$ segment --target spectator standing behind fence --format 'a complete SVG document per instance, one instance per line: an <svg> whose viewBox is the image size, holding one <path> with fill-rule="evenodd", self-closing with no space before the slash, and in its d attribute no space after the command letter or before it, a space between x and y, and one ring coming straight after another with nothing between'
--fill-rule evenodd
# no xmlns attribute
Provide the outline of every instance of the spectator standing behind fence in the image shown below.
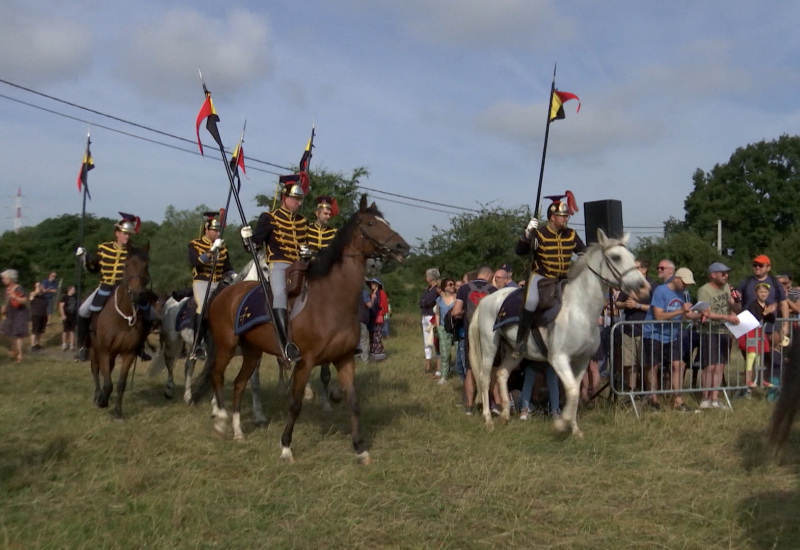
<svg viewBox="0 0 800 550"><path fill-rule="evenodd" d="M37 352L42 349L41 342L41 338L45 331L47 325L48 315L48 301L39 281L34 284L34 290L30 293L29 297L31 324L31 351Z"/></svg>
<svg viewBox="0 0 800 550"><path fill-rule="evenodd" d="M683 401L681 394L677 390L682 389L685 365L682 356L682 346L681 329L678 323L662 323L652 322L644 325L643 334L647 381L651 391L657 391L656 374L663 363L671 365L671 388L674 392L672 405L674 410L685 411L691 410ZM701 317L701 313L691 311L691 304L686 301L685 291L689 285L696 284L692 272L687 268L679 268L673 277L664 284L657 286L653 293L651 304L646 317L646 321L679 321L685 319L695 320ZM659 410L658 394L654 393L648 397L648 404Z"/></svg>
<svg viewBox="0 0 800 550"><path fill-rule="evenodd" d="M755 284L755 298L745 308L760 322L760 326L738 339L739 347L745 354L745 374L747 388L742 396L747 398L751 396L751 388L757 385L754 380L754 366L758 356L764 357L771 351L770 340L763 327L767 324L775 322L776 317L777 303L769 303L770 285L765 282Z"/></svg>
<svg viewBox="0 0 800 550"><path fill-rule="evenodd" d="M793 286L793 275L787 272L777 276L776 278L783 288L787 296L787 303L790 313L790 317L796 318L800 312L800 288Z"/></svg>
<svg viewBox="0 0 800 550"><path fill-rule="evenodd" d="M455 292L455 283L453 279L449 278L444 278L439 285L439 295L436 300L438 312L437 314L438 324L437 328L439 339L440 376L438 384L442 385L446 384L451 370L451 352L453 345L453 336L445 330L445 321L454 304L456 299Z"/></svg>
<svg viewBox="0 0 800 550"><path fill-rule="evenodd" d="M658 262L657 269L657 276L660 281L660 284L664 284L674 276L675 272L675 264L671 260L663 259Z"/></svg>
<svg viewBox="0 0 800 550"><path fill-rule="evenodd" d="M440 369L434 367L434 361L436 357L434 345L434 332L435 328L433 322L434 313L433 309L439 296L438 285L440 274L439 270L435 268L426 269L425 278L428 286L419 301L419 305L421 312L421 323L423 338L425 361L425 366L424 373L431 374Z"/></svg>
<svg viewBox="0 0 800 550"><path fill-rule="evenodd" d="M614 358L620 360L613 363L622 366L622 371L614 373L615 379L620 376L623 391L629 391L636 390L639 384L638 375L639 369L643 369L642 354L642 324L637 324L623 325L622 335L618 330L614 335L615 343L621 339L620 354ZM650 302L654 284L651 280L646 278L650 265L649 261L636 257L635 266L645 277L649 287L649 295L640 302L623 292L618 295L616 305L620 311L624 321L644 321L650 306Z"/></svg>
<svg viewBox="0 0 800 550"><path fill-rule="evenodd" d="M378 362L386 358L385 348L382 342L382 336L384 319L384 315L388 306L388 300L387 295L383 288L382 282L378 278L374 278L369 281L370 289L370 301L373 302L369 329L371 338L371 344L370 348L371 360Z"/></svg>
<svg viewBox="0 0 800 550"><path fill-rule="evenodd" d="M74 285L70 285L67 289L66 293L62 296L59 302L59 311L62 322L62 351L74 351L75 336L75 332L77 320L77 311L78 305L77 301L76 288Z"/></svg>
<svg viewBox="0 0 800 550"><path fill-rule="evenodd" d="M738 291L741 295L741 302L737 304L736 313L740 312L742 307L746 307L756 299L755 286L760 283L766 283L769 289L768 304L777 303L776 318L789 318L789 308L784 287L773 277L769 273L771 266L770 258L765 255L757 255L752 262L753 275L747 277L738 285ZM789 335L790 324L784 322L779 331L775 331L774 321L765 323L764 331L771 339L773 345L780 345L781 341L780 334L786 339Z"/></svg>
<svg viewBox="0 0 800 550"><path fill-rule="evenodd" d="M0 273L0 278L6 288L5 293L6 301L2 308L5 318L0 325L0 331L13 338L11 354L19 364L23 358L23 340L28 334L28 297L21 285L18 284L18 272L13 269L7 269Z"/></svg>
<svg viewBox="0 0 800 550"><path fill-rule="evenodd" d="M714 262L708 267L709 281L698 289L697 300L709 304L709 308L702 312L702 322L699 327L700 339L700 362L702 370L702 387L707 388L718 388L722 385L724 370L730 358L730 335L724 323L739 324L739 318L732 312L736 303L732 295L728 281L731 269L721 262ZM719 401L719 389L702 391L701 409L713 408L718 409L728 408Z"/></svg>
<svg viewBox="0 0 800 550"><path fill-rule="evenodd" d="M50 317L54 312L54 308L55 298L59 288L59 283L57 280L57 272L51 272L47 278L41 281L41 288L47 301L47 319L46 324L49 325Z"/></svg>

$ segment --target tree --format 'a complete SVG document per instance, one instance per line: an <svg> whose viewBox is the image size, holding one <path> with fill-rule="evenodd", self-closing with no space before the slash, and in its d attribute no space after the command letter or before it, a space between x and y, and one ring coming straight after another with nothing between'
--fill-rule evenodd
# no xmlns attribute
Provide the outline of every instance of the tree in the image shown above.
<svg viewBox="0 0 800 550"><path fill-rule="evenodd" d="M723 220L723 245L727 248L732 248L737 257L748 258L767 249L776 238L780 239L800 222L800 137L783 135L777 140L769 142L763 141L737 149L726 164L716 165L709 173L698 169L693 176L694 189L685 200L686 227L710 244L716 240L717 219Z"/></svg>

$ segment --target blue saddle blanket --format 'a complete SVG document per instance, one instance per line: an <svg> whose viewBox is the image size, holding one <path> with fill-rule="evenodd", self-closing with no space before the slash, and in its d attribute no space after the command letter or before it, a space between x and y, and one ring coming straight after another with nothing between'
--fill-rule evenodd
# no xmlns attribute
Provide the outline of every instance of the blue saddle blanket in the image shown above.
<svg viewBox="0 0 800 550"><path fill-rule="evenodd" d="M261 324L267 323L271 321L271 316L266 306L266 301L264 293L260 285L255 285L244 297L238 306L235 321L234 331L236 335L240 335Z"/></svg>
<svg viewBox="0 0 800 550"><path fill-rule="evenodd" d="M493 329L497 330L509 324L519 324L521 312L525 295L524 288L518 288L510 293L503 302L498 312ZM560 310L561 304L559 300L554 306L542 311L537 311L538 317L536 321L537 326L543 326L549 324L554 321Z"/></svg>
<svg viewBox="0 0 800 550"><path fill-rule="evenodd" d="M193 297L188 300L183 301L180 305L175 320L175 331L179 332L185 329L195 329L194 324L194 314L197 310L197 306Z"/></svg>

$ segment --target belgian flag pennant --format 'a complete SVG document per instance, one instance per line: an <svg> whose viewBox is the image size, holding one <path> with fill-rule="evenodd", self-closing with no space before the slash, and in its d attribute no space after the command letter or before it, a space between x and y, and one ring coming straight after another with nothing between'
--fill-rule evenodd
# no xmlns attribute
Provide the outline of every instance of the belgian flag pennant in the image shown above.
<svg viewBox="0 0 800 550"><path fill-rule="evenodd" d="M203 146L199 136L199 127L203 120L206 120L206 128L220 147L223 147L217 126L220 119L216 112L211 98L211 94L203 82L203 88L205 95L205 100L197 116L196 123L196 132L198 144L202 156L204 156Z"/></svg>
<svg viewBox="0 0 800 550"><path fill-rule="evenodd" d="M85 190L87 196L91 201L91 196L89 192L88 183L88 172L94 168L94 163L90 149L91 140L87 135L87 143L84 156L77 179L77 187L80 193Z"/></svg>
<svg viewBox="0 0 800 550"><path fill-rule="evenodd" d="M577 100L578 102L576 113L580 111L580 106L581 106L579 97L573 93L560 91L556 89L557 90L553 90L550 112L550 121L564 119L565 115L563 104L564 103L570 100Z"/></svg>

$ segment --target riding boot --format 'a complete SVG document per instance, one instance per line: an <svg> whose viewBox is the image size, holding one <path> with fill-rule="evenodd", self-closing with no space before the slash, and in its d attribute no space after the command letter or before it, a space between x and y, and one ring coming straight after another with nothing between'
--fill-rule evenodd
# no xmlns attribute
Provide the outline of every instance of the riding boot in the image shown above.
<svg viewBox="0 0 800 550"><path fill-rule="evenodd" d="M207 323L201 314L195 313L194 316L194 323L196 338L196 345L190 356L195 359L202 361L206 359L206 352L204 344L205 335L207 328Z"/></svg>
<svg viewBox="0 0 800 550"><path fill-rule="evenodd" d="M78 316L77 321L76 333L77 351L74 358L78 361L84 362L88 360L88 354L89 336L91 324L91 318L87 318Z"/></svg>
<svg viewBox="0 0 800 550"><path fill-rule="evenodd" d="M527 341L536 313L523 308L518 327L516 343L516 352L521 354L524 350L526 341Z"/></svg>
<svg viewBox="0 0 800 550"><path fill-rule="evenodd" d="M285 357L290 361L294 362L299 360L301 357L299 350L295 344L288 339L288 314L286 309L282 308L276 308L274 311L274 320L278 335L281 348L284 352Z"/></svg>
<svg viewBox="0 0 800 550"><path fill-rule="evenodd" d="M138 348L137 353L138 357L144 361L149 361L153 358L147 353L145 344L153 323L151 320L143 319L143 337Z"/></svg>

